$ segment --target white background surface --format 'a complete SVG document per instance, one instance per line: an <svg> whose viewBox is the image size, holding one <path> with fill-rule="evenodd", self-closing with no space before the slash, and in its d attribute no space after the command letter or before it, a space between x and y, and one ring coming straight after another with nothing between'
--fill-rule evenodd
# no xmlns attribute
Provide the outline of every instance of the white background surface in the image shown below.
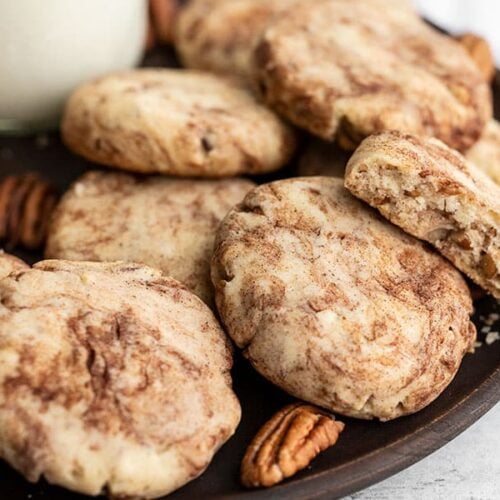
<svg viewBox="0 0 500 500"><path fill-rule="evenodd" d="M402 472L364 491L349 497L345 500L500 500L500 403L478 422L450 443L425 459ZM414 0L423 15L440 26L456 34L470 31L481 35L487 39L495 54L497 66L500 66L500 0Z"/></svg>
<svg viewBox="0 0 500 500"><path fill-rule="evenodd" d="M346 498L345 500L500 500L500 404L454 440L428 457L400 473L366 490Z"/></svg>

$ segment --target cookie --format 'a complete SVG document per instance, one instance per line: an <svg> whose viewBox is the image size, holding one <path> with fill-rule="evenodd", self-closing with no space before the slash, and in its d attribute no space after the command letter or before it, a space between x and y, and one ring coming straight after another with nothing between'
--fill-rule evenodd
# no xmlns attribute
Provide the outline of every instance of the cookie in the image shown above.
<svg viewBox="0 0 500 500"><path fill-rule="evenodd" d="M340 179L321 177L287 179L260 186L249 193L243 202L231 211L219 227L212 267L218 309L227 331L257 371L272 382L296 397L342 414L365 419L376 418L387 420L418 411L436 398L452 380L466 351L470 349L475 339L475 329L470 320L472 301L466 284L458 271L436 252L387 222L345 190Z"/></svg>
<svg viewBox="0 0 500 500"><path fill-rule="evenodd" d="M217 177L230 176L244 173L256 174L277 170L289 160L294 148L294 133L265 107L241 84L234 80L200 72L170 69L140 69L133 71L115 74L81 86L71 96L66 106L62 123L62 136L68 148L94 162L135 172L190 176Z"/></svg>
<svg viewBox="0 0 500 500"><path fill-rule="evenodd" d="M126 174L93 171L84 174L67 192L53 216L46 248L46 257L71 260L110 261L122 260L142 263L159 269L167 275L176 278L211 306L213 302L213 289L210 279L210 263L215 235L219 222L235 204L239 203L254 185L251 181L242 179L204 180L175 179L159 177L139 178Z"/></svg>
<svg viewBox="0 0 500 500"><path fill-rule="evenodd" d="M498 184L500 184L500 123L495 120L491 120L486 127L479 141L470 149L465 154L466 159L482 170Z"/></svg>
<svg viewBox="0 0 500 500"><path fill-rule="evenodd" d="M270 105L295 124L326 140L337 139L343 148L352 149L366 136L382 130L400 130L405 132L437 137L456 149L465 150L477 140L492 114L491 96L489 86L463 47L456 41L437 32L423 22L406 2L379 0L318 0L314 2L302 0L284 13L267 28L256 50L257 77L265 98Z"/></svg>
<svg viewBox="0 0 500 500"><path fill-rule="evenodd" d="M176 28L175 44L177 52L184 66L213 72L240 76L252 80L255 71L254 62L254 50L264 30L272 19L281 11L292 6L298 0L192 0L181 11L178 17Z"/></svg>
<svg viewBox="0 0 500 500"><path fill-rule="evenodd" d="M232 364L230 346L214 316L202 302L179 283L150 268L130 263L84 263L61 261L43 261L32 267L18 266L0 279L0 361L0 456L33 483L44 477L48 482L90 495L106 493L115 498L154 498L172 491L198 476L208 465L217 449L233 434L240 417L240 406L231 388L230 369ZM0 270L10 263L0 256Z"/></svg>
<svg viewBox="0 0 500 500"><path fill-rule="evenodd" d="M496 72L494 56L487 40L473 33L466 33L456 38L465 48L476 65L483 75L485 79L489 82L493 81Z"/></svg>
<svg viewBox="0 0 500 500"><path fill-rule="evenodd" d="M337 144L328 142L315 138L309 138L299 159L297 172L299 176L328 176L344 178L345 168L351 155L346 151L341 149Z"/></svg>
<svg viewBox="0 0 500 500"><path fill-rule="evenodd" d="M26 265L23 261L11 255L6 253L2 250L0 250L0 280L8 276L15 271L24 269Z"/></svg>
<svg viewBox="0 0 500 500"><path fill-rule="evenodd" d="M387 132L367 138L357 150L349 162L346 172L345 185L355 195L379 210L381 214L406 232L433 245L457 267L479 285L500 299L500 187L475 166L469 163L457 152L452 150L438 140L415 137L396 132Z"/></svg>

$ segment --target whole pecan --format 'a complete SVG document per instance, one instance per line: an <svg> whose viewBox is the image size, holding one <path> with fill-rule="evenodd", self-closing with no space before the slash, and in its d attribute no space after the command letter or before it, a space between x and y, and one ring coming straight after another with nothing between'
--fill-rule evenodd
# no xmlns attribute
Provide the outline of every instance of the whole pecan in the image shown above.
<svg viewBox="0 0 500 500"><path fill-rule="evenodd" d="M253 439L246 452L241 465L241 481L244 486L251 487L272 486L293 475L298 471L304 468L321 452L334 445L344 428L344 424L320 409L310 405L298 403L287 406L278 412L268 421L264 425Z"/></svg>
<svg viewBox="0 0 500 500"><path fill-rule="evenodd" d="M149 23L146 46L148 50L154 47L157 43L162 44L172 44L174 36L174 32L175 18L180 8L180 0L149 0Z"/></svg>
<svg viewBox="0 0 500 500"><path fill-rule="evenodd" d="M459 42L463 45L487 81L491 81L495 74L495 65L492 53L488 42L480 36L470 33L466 33L457 38Z"/></svg>

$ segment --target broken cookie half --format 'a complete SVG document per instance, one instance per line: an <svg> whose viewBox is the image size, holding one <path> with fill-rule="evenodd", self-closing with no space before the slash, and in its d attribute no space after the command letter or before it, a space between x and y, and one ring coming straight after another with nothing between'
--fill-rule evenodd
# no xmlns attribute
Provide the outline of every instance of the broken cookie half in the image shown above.
<svg viewBox="0 0 500 500"><path fill-rule="evenodd" d="M345 185L353 194L379 210L382 215L408 233L433 245L459 269L479 285L500 299L500 187L481 171L462 156L436 139L421 138L396 132L385 132L368 137L359 147L349 162L346 172Z"/></svg>

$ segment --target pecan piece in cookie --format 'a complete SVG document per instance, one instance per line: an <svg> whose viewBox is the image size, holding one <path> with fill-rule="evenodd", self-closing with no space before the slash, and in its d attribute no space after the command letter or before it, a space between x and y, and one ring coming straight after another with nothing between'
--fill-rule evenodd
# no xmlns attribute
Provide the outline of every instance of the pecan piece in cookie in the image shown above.
<svg viewBox="0 0 500 500"><path fill-rule="evenodd" d="M244 486L249 487L270 487L293 475L300 470L308 466L311 461L320 453L336 443L340 434L344 429L344 425L319 408L301 403L289 405L277 412L259 431L252 441L246 452L241 465L241 479Z"/></svg>

